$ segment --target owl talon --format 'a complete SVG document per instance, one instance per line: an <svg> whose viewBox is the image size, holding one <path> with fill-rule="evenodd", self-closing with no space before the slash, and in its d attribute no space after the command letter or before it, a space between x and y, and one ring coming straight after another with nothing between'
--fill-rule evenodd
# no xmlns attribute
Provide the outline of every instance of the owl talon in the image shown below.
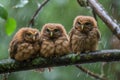
<svg viewBox="0 0 120 80"><path fill-rule="evenodd" d="M52 67L49 67L48 70L50 73L52 71Z"/></svg>
<svg viewBox="0 0 120 80"><path fill-rule="evenodd" d="M39 69L35 69L35 71L40 72L44 72L45 70L45 68L37 68Z"/></svg>
<svg viewBox="0 0 120 80"><path fill-rule="evenodd" d="M78 52L76 54L78 55L82 52Z"/></svg>
<svg viewBox="0 0 120 80"><path fill-rule="evenodd" d="M68 54L69 50L68 51L69 45L69 38L65 29L63 25L56 23L58 24L54 23L48 23L44 25L41 30L41 38L40 40L41 44L40 53L39 55L46 58L49 62L50 59L54 59L53 58L57 60L58 58L59 57L65 55L63 54ZM50 72L52 68L50 66L48 69L49 73Z"/></svg>
<svg viewBox="0 0 120 80"><path fill-rule="evenodd" d="M85 53L89 53L91 51L85 51Z"/></svg>

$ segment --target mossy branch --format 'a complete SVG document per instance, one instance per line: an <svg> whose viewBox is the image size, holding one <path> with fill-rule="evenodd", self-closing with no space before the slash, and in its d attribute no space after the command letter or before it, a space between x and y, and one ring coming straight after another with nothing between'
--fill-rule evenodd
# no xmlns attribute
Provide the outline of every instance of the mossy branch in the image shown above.
<svg viewBox="0 0 120 80"><path fill-rule="evenodd" d="M120 59L120 50L102 50L100 51L92 52L88 53L84 53L79 55L75 54L71 54L61 57L54 58L50 59L41 58L39 57L29 62L18 62L14 60L10 59L5 59L0 61L0 74L5 73L19 71L34 69L39 68L53 67L60 66L64 66L78 64L92 63L99 62L104 62L119 61Z"/></svg>

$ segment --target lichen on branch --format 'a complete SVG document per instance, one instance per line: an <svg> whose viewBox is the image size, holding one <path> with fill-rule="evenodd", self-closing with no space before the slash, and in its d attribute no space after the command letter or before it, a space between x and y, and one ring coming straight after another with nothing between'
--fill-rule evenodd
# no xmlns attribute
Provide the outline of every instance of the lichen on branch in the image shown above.
<svg viewBox="0 0 120 80"><path fill-rule="evenodd" d="M60 66L64 66L78 64L92 63L99 62L104 62L119 61L120 59L120 50L102 50L100 51L92 52L88 53L76 54L71 54L60 57L56 57L51 59L47 59L39 57L32 60L33 61L25 62L18 62L14 60L10 59L5 59L0 61L0 74L5 73L19 71L34 69L39 68L54 67Z"/></svg>

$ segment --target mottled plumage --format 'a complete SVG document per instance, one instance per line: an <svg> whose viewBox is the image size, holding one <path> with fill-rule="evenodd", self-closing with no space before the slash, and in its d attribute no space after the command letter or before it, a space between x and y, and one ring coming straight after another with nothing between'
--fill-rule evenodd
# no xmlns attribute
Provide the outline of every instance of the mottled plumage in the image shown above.
<svg viewBox="0 0 120 80"><path fill-rule="evenodd" d="M88 16L77 16L74 21L73 26L73 27L70 32L69 34L70 38L70 46L72 51L78 54L82 52L87 52L94 51L96 50L98 46L98 42L100 38L100 33L98 29L96 20L92 17Z"/></svg>
<svg viewBox="0 0 120 80"><path fill-rule="evenodd" d="M61 56L69 53L69 39L65 29L64 28L61 24L51 23L47 23L49 24L45 24L42 29L41 31L41 35L40 39L41 37L40 41L41 43L40 56L46 57L50 57Z"/></svg>
<svg viewBox="0 0 120 80"><path fill-rule="evenodd" d="M17 61L21 61L28 60L35 57L36 55L37 57L37 54L40 48L39 44L39 40L40 34L38 30L36 29L30 28L24 27L26 28L21 28L15 35L10 43L9 51L10 55L11 58L17 60Z"/></svg>

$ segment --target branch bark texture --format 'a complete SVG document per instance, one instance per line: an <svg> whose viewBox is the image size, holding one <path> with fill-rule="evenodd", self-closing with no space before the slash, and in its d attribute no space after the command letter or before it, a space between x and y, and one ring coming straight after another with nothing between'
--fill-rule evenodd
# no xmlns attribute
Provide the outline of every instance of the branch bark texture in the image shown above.
<svg viewBox="0 0 120 80"><path fill-rule="evenodd" d="M100 17L107 26L113 33L113 34L117 36L118 39L120 39L120 30L119 26L108 14L102 6L98 1L99 0L77 0L77 1L81 7L85 7L90 6L95 13Z"/></svg>
<svg viewBox="0 0 120 80"><path fill-rule="evenodd" d="M3 73L13 72L17 71L30 70L30 69L43 68L49 67L64 66L78 64L91 63L100 62L104 62L119 61L120 59L120 50L104 50L100 51L92 52L88 53L84 53L79 55L74 54L70 54L62 57L58 57L50 59L41 58L39 57L29 62L18 62L14 60L10 59L1 60L0 63L0 74Z"/></svg>
<svg viewBox="0 0 120 80"><path fill-rule="evenodd" d="M105 23L108 27L109 29L110 27L110 29L113 33L114 34L120 39L120 29L118 24L110 17L102 6L102 5L97 2L97 0L88 0L88 3L89 5L95 12Z"/></svg>

